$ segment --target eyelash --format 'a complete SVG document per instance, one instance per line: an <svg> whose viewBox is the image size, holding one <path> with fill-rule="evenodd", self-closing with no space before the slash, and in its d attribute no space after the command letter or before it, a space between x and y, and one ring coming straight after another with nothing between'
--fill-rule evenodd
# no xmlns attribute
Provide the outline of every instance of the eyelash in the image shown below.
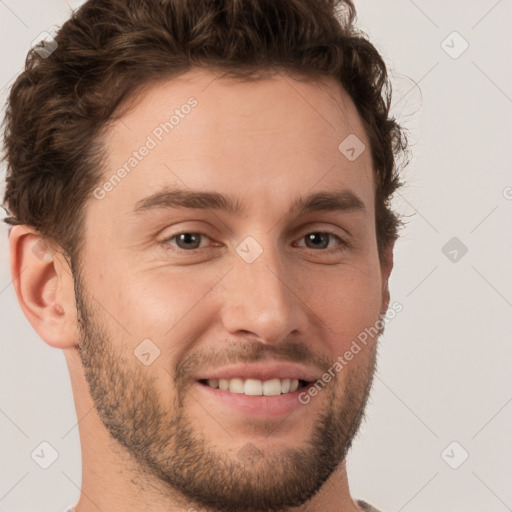
<svg viewBox="0 0 512 512"><path fill-rule="evenodd" d="M316 231L310 231L301 236L300 241L308 234L325 234L329 235L337 240L338 245L332 248L322 249L317 249L305 248L315 252L320 252L329 254L334 252L343 251L350 248L351 244L347 241L343 239L333 231L327 230L320 230ZM167 250L188 253L193 253L205 248L200 247L198 248L188 250L173 246L169 243L182 234L190 234L197 235L208 238L210 238L206 233L190 231L182 231L164 239L160 243L166 251Z"/></svg>
<svg viewBox="0 0 512 512"><path fill-rule="evenodd" d="M338 241L338 245L332 248L328 249L309 249L316 252L317 251L327 253L335 252L349 248L350 244L333 231L329 230L322 230L324 231L318 230L320 231L310 231L301 236L300 240L302 240L306 235L311 234L326 234L332 237ZM305 247L308 249L310 248Z"/></svg>

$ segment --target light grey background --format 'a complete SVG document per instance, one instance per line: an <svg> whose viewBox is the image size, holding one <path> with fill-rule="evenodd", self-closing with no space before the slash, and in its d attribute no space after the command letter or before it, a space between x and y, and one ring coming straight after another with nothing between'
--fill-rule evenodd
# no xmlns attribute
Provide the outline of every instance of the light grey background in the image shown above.
<svg viewBox="0 0 512 512"><path fill-rule="evenodd" d="M512 416L511 327L512 298L511 163L511 109L512 99L510 22L512 7L511 0L457 1L396 0L356 2L360 23L391 66L395 85L394 113L409 128L414 156L405 175L408 185L396 196L395 207L407 217L408 224L397 244L391 284L392 301L403 303L403 311L388 325L381 341L379 368L365 422L347 460L352 496L365 499L388 512L504 512L512 509L512 445L509 435ZM17 303L8 268L7 228L2 224L0 231L0 375L0 511L61 511L78 498L81 474L79 438L68 373L62 353L45 345L32 329ZM7 88L20 69L33 38L66 20L70 7L81 3L56 0L0 0L0 39L2 50L0 73L3 103ZM52 466L44 471L29 456L42 441L48 441L60 455ZM470 457L457 469L450 468L460 463L466 451ZM457 245L442 249L453 236ZM465 52L454 58L466 42L470 45ZM469 250L461 258L461 243Z"/></svg>

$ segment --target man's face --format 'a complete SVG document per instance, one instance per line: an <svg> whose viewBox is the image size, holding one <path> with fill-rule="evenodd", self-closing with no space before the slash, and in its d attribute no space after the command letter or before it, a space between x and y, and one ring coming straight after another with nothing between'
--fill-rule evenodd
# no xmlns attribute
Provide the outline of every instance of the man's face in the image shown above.
<svg viewBox="0 0 512 512"><path fill-rule="evenodd" d="M347 95L331 80L321 85L281 75L257 82L214 80L214 74L192 71L178 79L152 86L134 108L110 127L105 147L108 157L102 188L88 203L85 224L85 246L79 272L75 271L77 303L81 316L81 355L93 399L105 427L129 453L138 469L198 505L224 511L273 510L300 505L315 494L345 456L360 423L374 371L376 338L371 340L305 404L303 388L286 392L296 379L314 384L345 354L360 333L373 326L387 307L387 277L380 267L375 234L374 186L369 145L358 116ZM224 209L219 201L176 203L177 196L147 200L165 191L204 192L225 196L238 208ZM337 147L352 133L368 148L351 162ZM111 186L103 186L126 162L128 171ZM160 126L174 114L172 128Z"/></svg>

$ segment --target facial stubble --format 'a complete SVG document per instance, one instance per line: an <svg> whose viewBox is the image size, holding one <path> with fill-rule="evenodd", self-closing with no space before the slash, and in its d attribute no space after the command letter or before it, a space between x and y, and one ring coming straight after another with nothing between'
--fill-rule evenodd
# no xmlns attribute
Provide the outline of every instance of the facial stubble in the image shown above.
<svg viewBox="0 0 512 512"><path fill-rule="evenodd" d="M276 454L264 449L256 440L247 444L249 448L234 456L215 449L206 437L201 435L187 416L187 396L189 388L182 387L184 379L174 379L175 392L171 404L162 403L156 383L156 375L138 361L130 350L119 350L121 343L114 343L105 323L98 321L85 295L85 291L80 274L75 271L75 292L81 339L78 349L91 395L100 418L109 434L127 451L132 462L129 466L146 479L153 477L169 491L168 498L179 495L196 508L203 507L214 512L275 512L302 505L316 494L346 456L363 418L375 371L376 357L376 343L369 348L369 354L365 365L359 365L357 373L344 368L348 373L343 391L333 385L321 392L330 394L312 429L310 439L301 446L292 446ZM175 375L183 374L187 360L177 362ZM173 385L170 373L169 385Z"/></svg>

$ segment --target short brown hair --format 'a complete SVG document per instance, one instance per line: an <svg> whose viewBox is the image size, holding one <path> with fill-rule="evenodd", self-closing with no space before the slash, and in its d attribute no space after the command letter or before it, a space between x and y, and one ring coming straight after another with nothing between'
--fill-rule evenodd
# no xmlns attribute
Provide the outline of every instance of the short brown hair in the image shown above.
<svg viewBox="0 0 512 512"><path fill-rule="evenodd" d="M47 56L38 45L27 54L25 69L11 88L4 122L7 169L4 205L10 216L4 219L5 223L30 225L51 241L55 242L77 261L83 241L84 205L102 178L102 131L121 104L141 87L154 81L175 77L197 66L221 70L225 76L243 79L256 79L276 69L295 72L312 77L334 77L350 95L364 124L370 142L376 182L375 200L377 243L382 263L383 250L396 240L401 221L390 205L393 193L401 184L397 162L408 146L403 130L390 115L391 88L384 61L365 35L355 27L355 9L351 1L305 0L90 0L72 14L55 37L57 48Z"/></svg>

